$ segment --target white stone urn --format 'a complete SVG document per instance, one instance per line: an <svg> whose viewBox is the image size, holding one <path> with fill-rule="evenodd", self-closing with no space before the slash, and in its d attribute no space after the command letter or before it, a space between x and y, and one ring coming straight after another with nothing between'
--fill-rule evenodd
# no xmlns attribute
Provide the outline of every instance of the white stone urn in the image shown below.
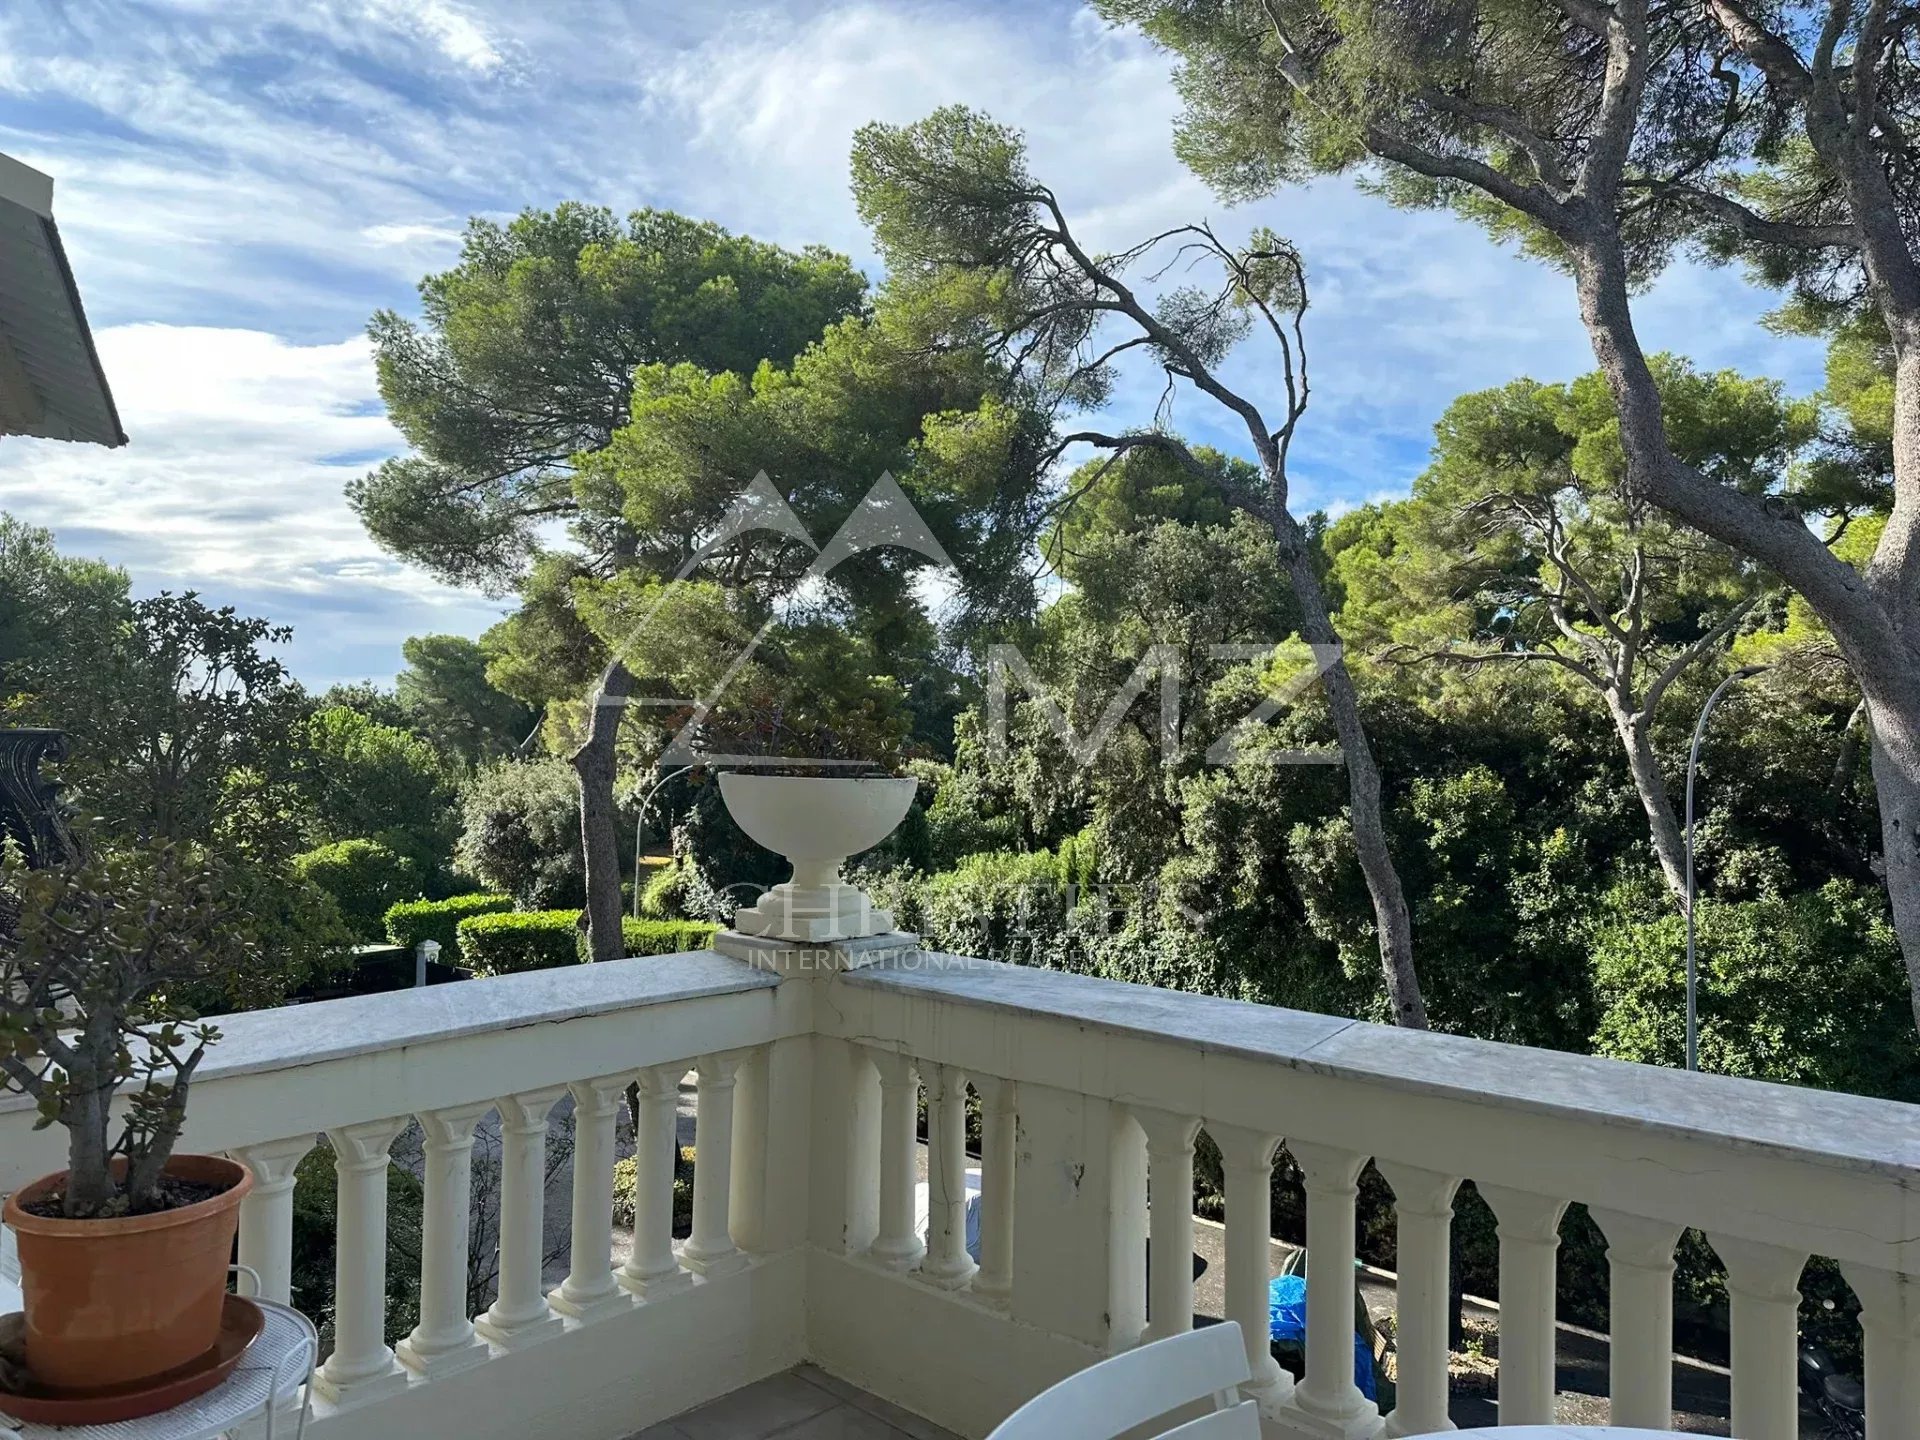
<svg viewBox="0 0 1920 1440"><path fill-rule="evenodd" d="M720 775L721 796L732 818L753 841L791 861L793 876L765 893L756 904L736 911L733 928L746 935L814 942L860 938L890 932L895 924L891 912L875 907L862 890L841 880L841 867L849 857L872 848L886 838L909 812L918 788L915 779L769 775L735 771Z"/></svg>

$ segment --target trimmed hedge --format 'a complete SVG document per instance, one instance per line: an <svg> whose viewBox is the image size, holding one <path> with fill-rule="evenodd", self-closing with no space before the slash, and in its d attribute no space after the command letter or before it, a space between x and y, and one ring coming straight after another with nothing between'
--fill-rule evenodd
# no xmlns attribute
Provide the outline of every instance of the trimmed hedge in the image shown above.
<svg viewBox="0 0 1920 1440"><path fill-rule="evenodd" d="M585 939L578 909L474 914L458 921L457 930L464 963L478 975L498 975L577 964L585 958ZM717 927L701 922L636 920L623 918L623 939L627 955L660 955L704 948L710 943Z"/></svg>
<svg viewBox="0 0 1920 1440"><path fill-rule="evenodd" d="M392 943L412 949L425 940L436 940L441 946L441 962L450 965L460 964L459 921L471 916L509 912L514 907L511 897L497 894L473 893L437 900L414 900L401 902L390 907L384 917L386 935Z"/></svg>
<svg viewBox="0 0 1920 1440"><path fill-rule="evenodd" d="M356 941L377 942L382 938L382 917L397 902L421 893L421 875L415 863L376 840L360 838L332 842L294 857L292 867L295 876L331 894Z"/></svg>
<svg viewBox="0 0 1920 1440"><path fill-rule="evenodd" d="M479 914L460 919L457 926L458 941L465 965L481 977L579 964L581 957L578 909Z"/></svg>
<svg viewBox="0 0 1920 1440"><path fill-rule="evenodd" d="M662 955L709 948L718 927L708 922L640 919L625 917L622 924L625 953L629 956Z"/></svg>

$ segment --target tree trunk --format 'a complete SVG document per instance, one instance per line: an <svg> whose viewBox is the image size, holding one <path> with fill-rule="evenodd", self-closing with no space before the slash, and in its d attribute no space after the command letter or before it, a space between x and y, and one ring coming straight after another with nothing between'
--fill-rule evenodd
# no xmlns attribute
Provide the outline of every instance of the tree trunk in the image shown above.
<svg viewBox="0 0 1920 1440"><path fill-rule="evenodd" d="M616 774L616 737L635 683L633 675L617 657L606 666L592 699L586 739L568 758L578 777L586 900L585 912L590 960L597 962L621 958L624 952L617 814L614 793Z"/></svg>
<svg viewBox="0 0 1920 1440"><path fill-rule="evenodd" d="M1404 893L1388 846L1381 805L1381 780L1360 712L1353 681L1341 657L1325 668L1321 678L1338 737L1349 782L1350 814L1358 857L1374 910L1383 976L1396 1025L1425 1030L1429 1025L1413 957L1411 924ZM1311 563L1304 537L1289 512L1280 506L1269 517L1302 616L1301 633L1310 645L1337 646L1341 643L1329 617L1324 591Z"/></svg>
<svg viewBox="0 0 1920 1440"><path fill-rule="evenodd" d="M1591 234L1576 251L1575 268L1582 318L1619 413L1629 490L1774 570L1820 615L1851 668L1867 702L1889 900L1909 979L1916 1024L1920 1026L1920 684L1920 658L1913 646L1920 625L1904 623L1917 600L1900 587L1920 549L1920 336L1895 360L1894 515L1866 578L1829 552L1791 506L1764 506L1678 462L1667 443L1658 393L1632 325L1624 255L1617 234ZM1898 346L1908 327L1887 316Z"/></svg>
<svg viewBox="0 0 1920 1440"><path fill-rule="evenodd" d="M1684 831L1672 805L1648 731L1648 716L1629 713L1609 698L1616 729L1625 750L1635 787L1647 817L1654 850L1664 877L1684 913L1686 894Z"/></svg>

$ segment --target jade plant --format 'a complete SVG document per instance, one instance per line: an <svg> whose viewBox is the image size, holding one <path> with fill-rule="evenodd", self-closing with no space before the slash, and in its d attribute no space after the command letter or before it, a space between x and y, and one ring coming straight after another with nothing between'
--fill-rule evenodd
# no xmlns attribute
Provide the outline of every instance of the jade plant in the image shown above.
<svg viewBox="0 0 1920 1440"><path fill-rule="evenodd" d="M29 868L12 845L0 859L0 1088L24 1092L37 1103L40 1129L58 1122L68 1131L68 1174L59 1194L59 1213L70 1219L103 1219L167 1208L163 1172L182 1131L191 1083L218 1031L195 1013L182 997L257 961L258 947L246 909L215 863L190 846L157 842L93 853L44 869Z"/></svg>

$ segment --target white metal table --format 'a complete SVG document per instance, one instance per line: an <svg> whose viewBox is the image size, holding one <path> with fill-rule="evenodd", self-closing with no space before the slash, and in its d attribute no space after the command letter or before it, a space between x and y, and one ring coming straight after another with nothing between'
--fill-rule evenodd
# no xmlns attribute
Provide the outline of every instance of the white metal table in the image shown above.
<svg viewBox="0 0 1920 1440"><path fill-rule="evenodd" d="M299 1408L294 1435L303 1438L311 1406L310 1379L317 1356L318 1336L311 1321L288 1306L256 1299L266 1323L235 1369L219 1386L174 1408L146 1417L104 1425L56 1426L10 1422L5 1414L4 1396L0 1396L0 1440L158 1440L213 1440L245 1421L265 1418L264 1434L272 1440L283 1402L299 1394Z"/></svg>

